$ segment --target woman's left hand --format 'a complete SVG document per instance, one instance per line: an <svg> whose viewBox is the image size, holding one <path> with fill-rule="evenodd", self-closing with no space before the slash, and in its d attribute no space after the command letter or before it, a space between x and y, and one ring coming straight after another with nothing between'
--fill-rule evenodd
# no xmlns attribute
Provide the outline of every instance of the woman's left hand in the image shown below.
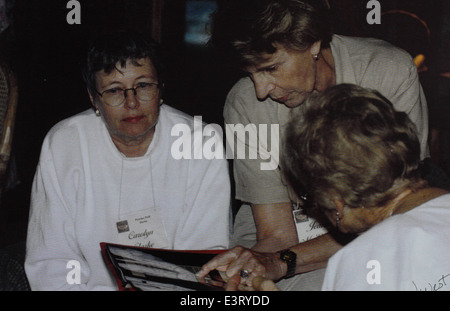
<svg viewBox="0 0 450 311"><path fill-rule="evenodd" d="M277 253L264 253L245 248L240 245L228 251L216 256L202 267L197 276L200 281L204 281L205 276L212 270L218 270L227 283L226 290L255 290L253 287L253 281L256 277L260 277L271 280L278 280L284 275L283 270L284 263L281 261Z"/></svg>

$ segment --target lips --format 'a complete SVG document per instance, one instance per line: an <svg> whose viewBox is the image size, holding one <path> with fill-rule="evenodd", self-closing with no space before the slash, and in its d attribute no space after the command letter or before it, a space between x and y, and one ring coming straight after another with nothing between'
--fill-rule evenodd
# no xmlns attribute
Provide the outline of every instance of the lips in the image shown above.
<svg viewBox="0 0 450 311"><path fill-rule="evenodd" d="M141 116L137 116L129 117L122 119L122 121L133 124L137 123L145 117L142 114Z"/></svg>
<svg viewBox="0 0 450 311"><path fill-rule="evenodd" d="M274 100L282 103L285 103L289 98L289 94L286 95L281 97L274 98L276 99Z"/></svg>

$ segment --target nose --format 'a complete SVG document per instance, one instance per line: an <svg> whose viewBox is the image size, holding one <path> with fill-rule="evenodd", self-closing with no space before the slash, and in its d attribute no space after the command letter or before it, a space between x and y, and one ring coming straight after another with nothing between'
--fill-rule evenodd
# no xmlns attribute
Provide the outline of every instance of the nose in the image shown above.
<svg viewBox="0 0 450 311"><path fill-rule="evenodd" d="M270 93L275 87L272 81L271 81L266 77L262 75L259 76L253 77L254 87L255 85L256 96L261 100L266 99L270 94Z"/></svg>
<svg viewBox="0 0 450 311"><path fill-rule="evenodd" d="M139 102L136 96L136 91L133 89L127 89L124 91L125 101L124 106L129 109L135 109L139 107Z"/></svg>

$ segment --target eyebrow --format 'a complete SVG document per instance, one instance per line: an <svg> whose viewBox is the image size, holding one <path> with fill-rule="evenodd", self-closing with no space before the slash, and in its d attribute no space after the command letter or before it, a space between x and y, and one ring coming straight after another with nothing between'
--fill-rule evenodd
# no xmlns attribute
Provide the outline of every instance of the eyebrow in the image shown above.
<svg viewBox="0 0 450 311"><path fill-rule="evenodd" d="M286 60L278 55L273 54L269 56L264 58L259 64L255 64L254 66L255 70L255 73L261 72L266 70L271 67L280 65L284 63L285 61Z"/></svg>
<svg viewBox="0 0 450 311"><path fill-rule="evenodd" d="M136 81L145 78L152 80L152 82L157 83L157 79L152 75L142 74L144 75L139 76L134 80ZM124 84L120 81L114 80L103 86L100 87L103 89L109 87L115 84Z"/></svg>
<svg viewBox="0 0 450 311"><path fill-rule="evenodd" d="M269 65L265 65L258 68L256 68L256 72L260 72L265 71L270 68L275 66L279 64L279 62L274 62L276 63L273 63Z"/></svg>

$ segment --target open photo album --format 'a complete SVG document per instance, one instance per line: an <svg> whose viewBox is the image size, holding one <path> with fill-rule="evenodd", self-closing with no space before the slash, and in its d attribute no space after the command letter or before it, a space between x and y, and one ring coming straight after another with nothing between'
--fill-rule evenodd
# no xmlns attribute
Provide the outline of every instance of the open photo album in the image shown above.
<svg viewBox="0 0 450 311"><path fill-rule="evenodd" d="M214 291L222 290L221 285L223 282L218 271L212 271L205 280L206 282L199 282L196 276L202 265L224 250L212 250L200 251L198 250L186 251L147 248L107 243L100 243L101 250L105 261L114 277L117 283L119 290L124 291Z"/></svg>

